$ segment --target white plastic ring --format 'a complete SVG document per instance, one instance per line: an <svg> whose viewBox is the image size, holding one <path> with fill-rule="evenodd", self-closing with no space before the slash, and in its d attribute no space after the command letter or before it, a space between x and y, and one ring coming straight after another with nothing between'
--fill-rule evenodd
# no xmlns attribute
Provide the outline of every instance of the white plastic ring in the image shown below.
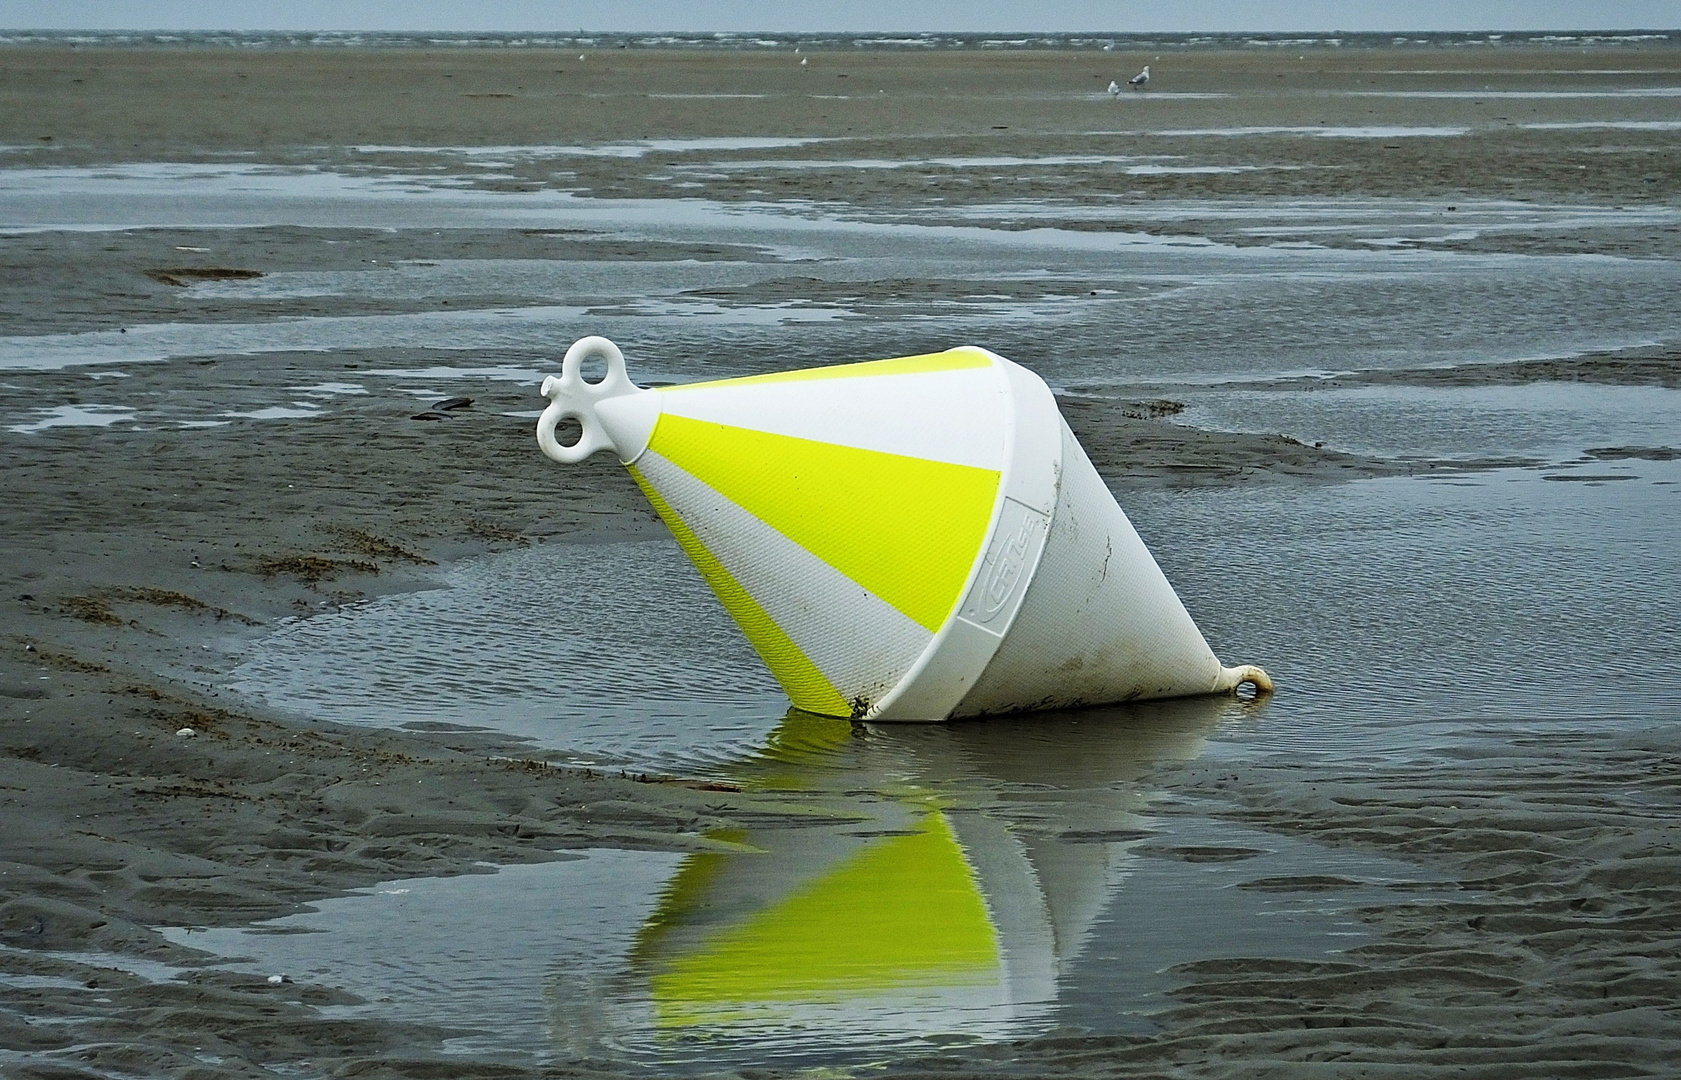
<svg viewBox="0 0 1681 1080"><path fill-rule="evenodd" d="M537 423L537 440L542 451L553 460L566 464L578 463L599 450L617 450L616 445L595 414L595 404L602 399L637 392L638 388L629 378L622 351L606 337L590 336L576 341L564 356L561 376L544 379L541 394L550 401ZM555 435L556 426L565 419L576 419L583 430L579 439L570 445L560 444ZM583 379L582 368L585 361L598 356L606 361L608 371L600 381L592 383Z"/></svg>

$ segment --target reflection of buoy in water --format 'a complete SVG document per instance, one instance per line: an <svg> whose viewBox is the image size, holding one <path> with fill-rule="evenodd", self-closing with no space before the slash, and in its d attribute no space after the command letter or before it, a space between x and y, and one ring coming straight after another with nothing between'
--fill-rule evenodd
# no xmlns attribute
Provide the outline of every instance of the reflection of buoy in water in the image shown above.
<svg viewBox="0 0 1681 1080"><path fill-rule="evenodd" d="M628 377L621 351L604 337L577 341L541 391L551 402L536 426L539 445L554 460L572 464L601 449L617 454L797 707L824 715L886 720L926 720L1232 691L1243 683L1268 692L1272 682L1258 667L1223 668L1062 419L1043 380L1007 360L980 348L656 389L638 388ZM582 378L582 364L591 357L605 360L608 373L594 384ZM576 443L560 444L554 429L569 418L583 429Z"/></svg>
<svg viewBox="0 0 1681 1080"><path fill-rule="evenodd" d="M1205 698L1045 715L1031 725L987 723L858 735L861 726L791 710L759 756L734 768L744 787L763 792L799 791L806 813L797 824L768 822L707 834L718 849L687 854L638 933L618 993L563 991L559 1000L593 999L598 1005L571 1006L557 1028L614 1032L620 1046L650 1027L663 1045L689 1047L749 1039L758 1051L782 1038L825 1049L961 1031L976 1039L1024 1038L1049 1020L1063 991L1079 985L1078 965L1136 857L1129 849L1150 834L1150 789L1136 781L1159 760L1195 758L1213 724L1241 707ZM879 792L864 805L840 792Z"/></svg>
<svg viewBox="0 0 1681 1080"><path fill-rule="evenodd" d="M642 929L633 958L647 975L656 1029L719 1028L800 1019L813 1023L853 1013L858 1021L901 1015L908 1027L929 1020L907 1015L912 1008L944 1020L1021 1000L1043 1001L1055 991L1043 976L1029 988L1010 978L986 900L946 816L937 810L907 806L891 836L867 838L843 835L769 835L778 847L753 855L708 853L690 856L664 891L660 906Z"/></svg>

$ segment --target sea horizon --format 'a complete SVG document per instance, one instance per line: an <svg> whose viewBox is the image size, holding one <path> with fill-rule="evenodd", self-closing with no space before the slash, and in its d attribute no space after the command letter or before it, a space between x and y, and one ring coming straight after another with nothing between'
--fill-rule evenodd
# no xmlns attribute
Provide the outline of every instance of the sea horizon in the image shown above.
<svg viewBox="0 0 1681 1080"><path fill-rule="evenodd" d="M943 49L1018 50L1105 49L1199 51L1297 49L1464 48L1626 48L1659 47L1681 42L1681 29L1423 31L1346 32L1335 30L1199 33L1137 33L1102 31L1020 34L927 31L919 33L722 31L715 32L475 31L330 31L129 29L79 30L17 28L0 31L0 46L26 47L306 49L311 48L419 49L434 48L543 49L601 48L748 51L790 49L938 50Z"/></svg>

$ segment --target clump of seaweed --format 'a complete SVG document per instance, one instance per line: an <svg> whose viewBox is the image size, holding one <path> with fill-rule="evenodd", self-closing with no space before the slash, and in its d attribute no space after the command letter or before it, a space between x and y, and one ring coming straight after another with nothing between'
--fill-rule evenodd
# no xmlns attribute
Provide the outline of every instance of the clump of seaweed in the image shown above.
<svg viewBox="0 0 1681 1080"><path fill-rule="evenodd" d="M118 688L118 692L125 694L147 698L156 701L169 701L180 702L182 699L166 693L156 687L144 684L127 684Z"/></svg>
<svg viewBox="0 0 1681 1080"><path fill-rule="evenodd" d="M256 571L265 577L284 575L292 576L308 584L313 584L336 577L338 573L346 571L374 574L380 573L378 564L357 560L339 560L317 555L294 555L278 557L262 557L257 560Z"/></svg>
<svg viewBox="0 0 1681 1080"><path fill-rule="evenodd" d="M177 591L151 587L115 586L100 590L96 593L62 598L60 602L61 610L66 614L91 622L107 625L123 625L123 620L110 608L112 603L138 603L213 613L217 620L232 619L248 625L260 625L258 621L242 614L208 604L194 597Z"/></svg>
<svg viewBox="0 0 1681 1080"><path fill-rule="evenodd" d="M323 526L325 531L339 537L343 549L376 558L386 558L400 560L422 565L437 565L434 560L362 529L338 525Z"/></svg>
<svg viewBox="0 0 1681 1080"><path fill-rule="evenodd" d="M1590 448L1584 452L1588 457L1604 461L1632 460L1667 461L1681 459L1681 450L1671 447L1624 446L1613 447Z"/></svg>
<svg viewBox="0 0 1681 1080"><path fill-rule="evenodd" d="M1127 402L1121 410L1122 415L1134 419L1157 419L1182 413L1186 407L1184 403L1165 399L1152 399L1154 400Z"/></svg>
<svg viewBox="0 0 1681 1080"><path fill-rule="evenodd" d="M490 542L514 543L523 546L529 546L529 538L518 530L492 522L477 519L466 522L466 531L471 535Z"/></svg>
<svg viewBox="0 0 1681 1080"><path fill-rule="evenodd" d="M216 798L249 801L251 796L245 793L234 790L221 783L213 782L189 782L183 783L161 784L152 788L136 789L132 793L138 797L165 798Z"/></svg>
<svg viewBox="0 0 1681 1080"><path fill-rule="evenodd" d="M265 276L261 271L246 269L215 267L171 267L145 270L145 276L162 284L178 287L185 287L195 282L217 280L248 280Z"/></svg>
<svg viewBox="0 0 1681 1080"><path fill-rule="evenodd" d="M59 670L87 673L108 673L111 669L106 665L81 659L69 654L55 652L44 648L32 648L37 664Z"/></svg>
<svg viewBox="0 0 1681 1080"><path fill-rule="evenodd" d="M190 610L208 610L209 606L202 601L181 592L151 587L113 587L102 591L103 595L112 600L150 604L155 606L178 607Z"/></svg>
<svg viewBox="0 0 1681 1080"><path fill-rule="evenodd" d="M506 769L542 775L552 775L559 774L565 771L544 760L529 758L491 758L489 761L499 764Z"/></svg>
<svg viewBox="0 0 1681 1080"><path fill-rule="evenodd" d="M118 626L123 625L123 620L112 610L106 599L93 595L75 595L61 598L59 602L61 611L68 615L95 624Z"/></svg>

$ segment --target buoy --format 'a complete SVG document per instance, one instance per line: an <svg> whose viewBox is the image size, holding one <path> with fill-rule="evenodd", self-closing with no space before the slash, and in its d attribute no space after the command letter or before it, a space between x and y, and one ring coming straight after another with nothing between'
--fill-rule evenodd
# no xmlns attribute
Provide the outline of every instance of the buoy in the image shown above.
<svg viewBox="0 0 1681 1080"><path fill-rule="evenodd" d="M822 715L885 721L924 721L1214 693L1272 690L1272 682L1258 667L1223 668L1062 418L1048 386L1035 374L983 348L961 347L938 353L683 385L641 389L629 377L621 350L604 337L576 341L540 392L551 402L537 423L537 442L547 457L570 465L604 449L617 455L798 709ZM555 427L569 418L582 428L575 443L559 444ZM607 374L592 384L581 375L586 359L604 360Z"/></svg>

